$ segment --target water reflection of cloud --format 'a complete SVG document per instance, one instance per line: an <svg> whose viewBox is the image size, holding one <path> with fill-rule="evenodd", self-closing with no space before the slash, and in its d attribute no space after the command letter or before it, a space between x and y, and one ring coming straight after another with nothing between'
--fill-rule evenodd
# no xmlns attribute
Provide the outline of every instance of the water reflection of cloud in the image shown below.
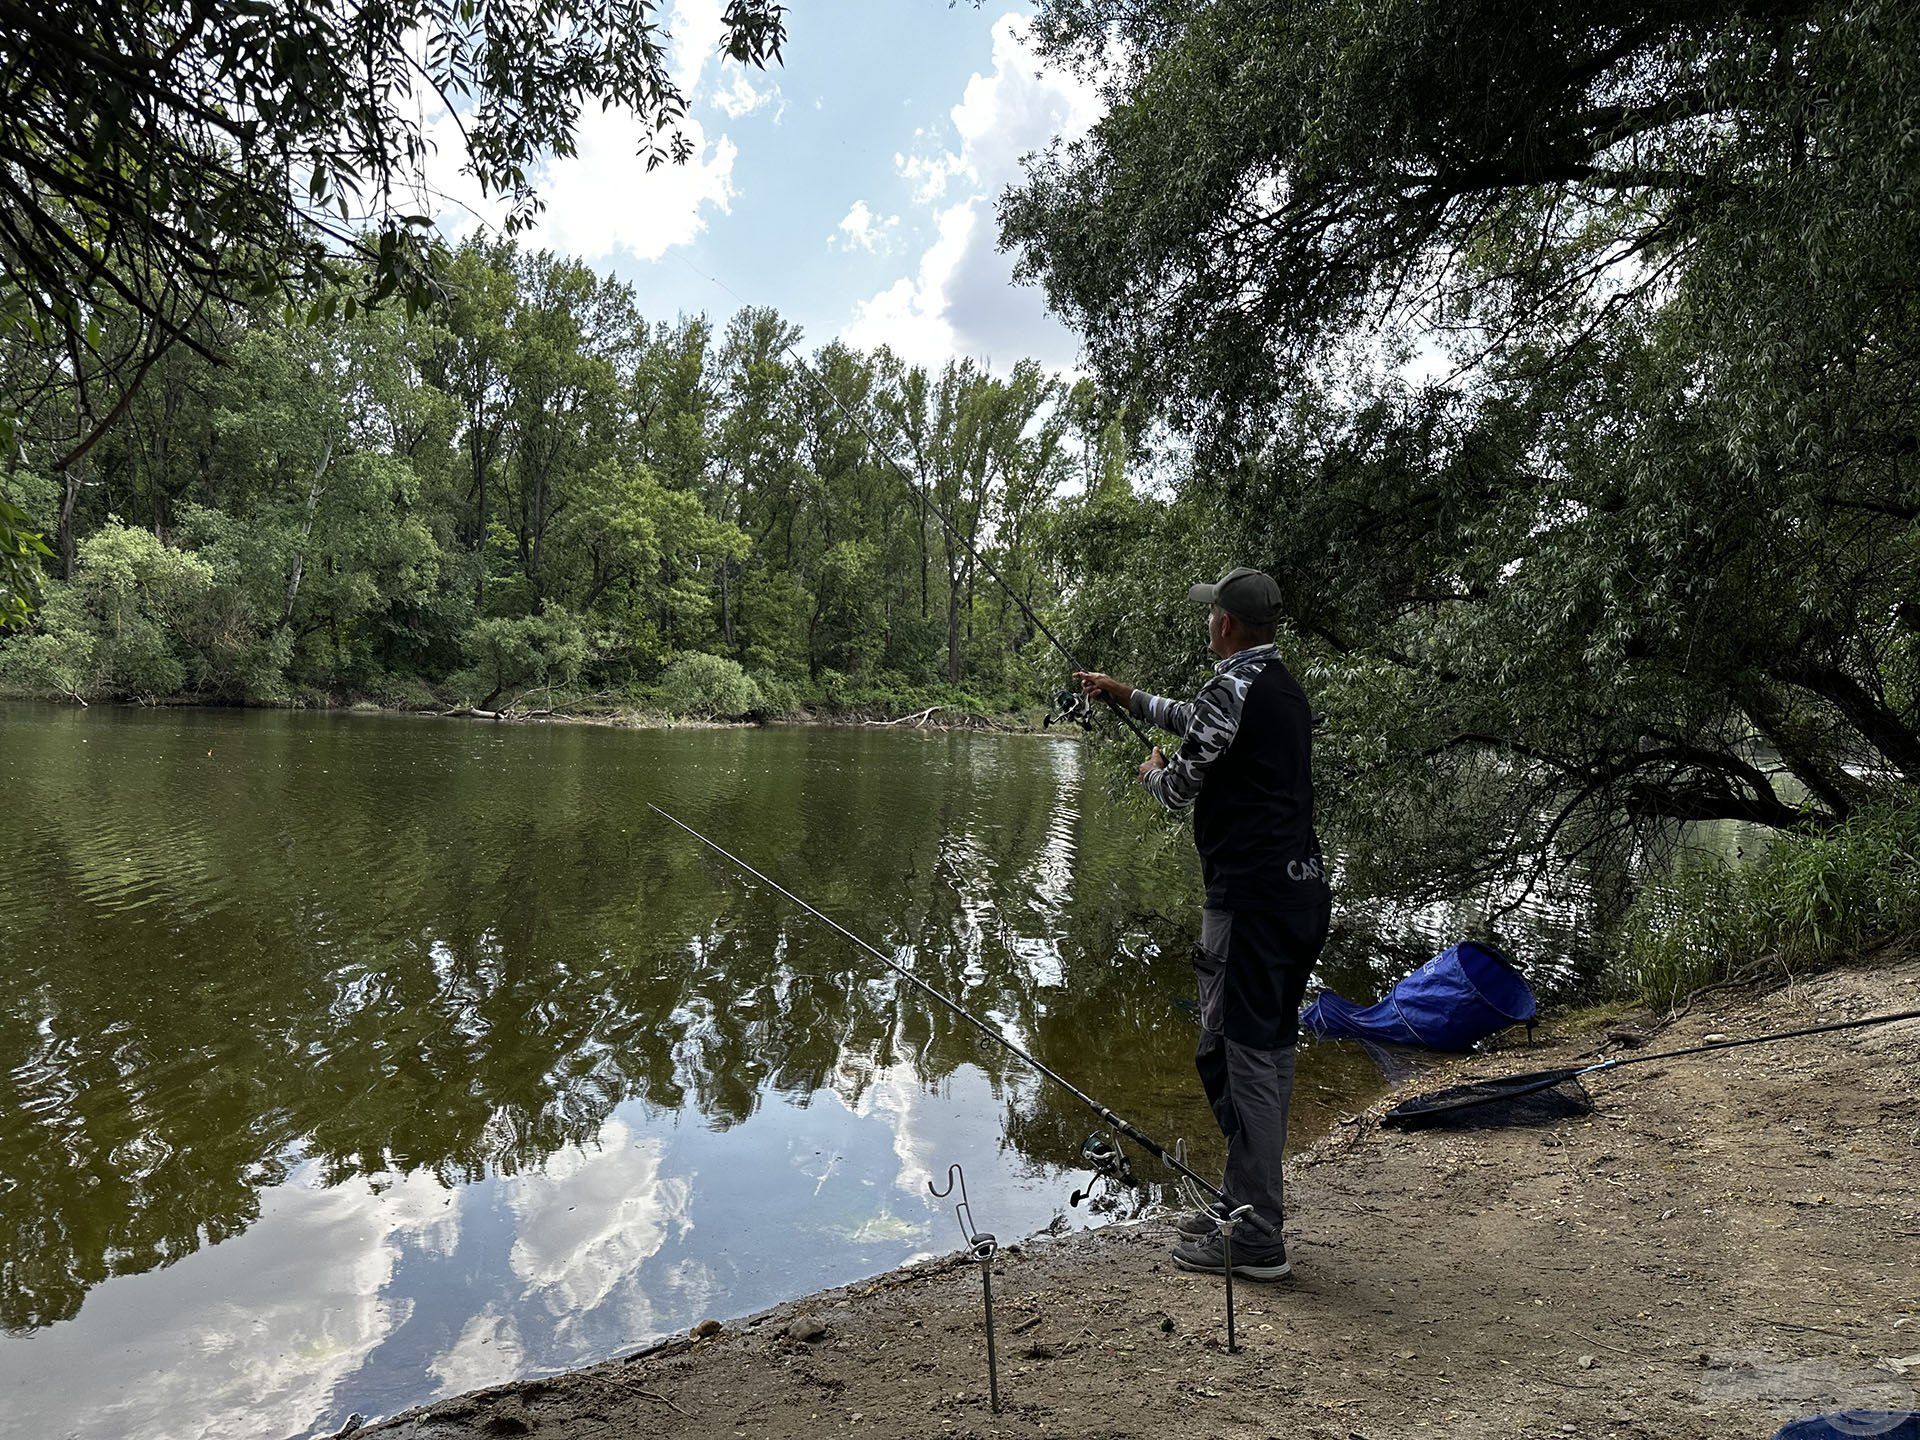
<svg viewBox="0 0 1920 1440"><path fill-rule="evenodd" d="M450 1396L497 1383L523 1371L525 1360L524 1349L515 1319L486 1310L469 1318L452 1347L429 1363L427 1372L439 1382L438 1396Z"/></svg>
<svg viewBox="0 0 1920 1440"><path fill-rule="evenodd" d="M723 1297L722 1283L712 1266L697 1258L687 1257L674 1262L665 1272L663 1291L672 1295L674 1308L678 1314L688 1316L708 1310ZM657 1318L649 1327L655 1330L665 1328L657 1323ZM631 1329L629 1333L641 1333Z"/></svg>
<svg viewBox="0 0 1920 1440"><path fill-rule="evenodd" d="M316 1166L264 1195L261 1218L244 1233L163 1269L124 1279L91 1295L79 1318L0 1351L0 1392L8 1397L0 1437L120 1440L255 1440L263 1434L295 1434L325 1418L336 1384L358 1371L372 1351L407 1319L411 1305L384 1297L405 1247L451 1254L459 1239L459 1221L452 1195L427 1175L326 1187L315 1185ZM84 1393L76 1395L73 1377L86 1375Z"/></svg>
<svg viewBox="0 0 1920 1440"><path fill-rule="evenodd" d="M935 1218L952 1206L929 1198L928 1181L945 1182L949 1162L960 1160L967 1166L977 1191L983 1176L993 1174L993 1165L980 1162L1006 1149L1003 1121L1008 1104L1022 1104L1017 1090L1001 1092L978 1066L963 1063L938 1087L928 1087L906 1063L880 1070L851 1113L886 1126L897 1165L893 1183L911 1202L875 1205L845 1236L857 1245L917 1242L943 1248L950 1233ZM1026 1233L1050 1222L1056 1210L1046 1191L1020 1196L998 1185L990 1203L1012 1233Z"/></svg>
<svg viewBox="0 0 1920 1440"><path fill-rule="evenodd" d="M599 1309L664 1245L670 1227L682 1238L692 1229L689 1181L660 1176L663 1148L659 1137L637 1138L624 1119L609 1119L593 1147L568 1149L551 1157L542 1173L520 1177L511 1184L508 1201L517 1225L510 1261L514 1274L527 1285L526 1294L563 1322ZM653 1309L636 1286L628 1286L623 1302L629 1307L628 1322L636 1334L651 1327Z"/></svg>
<svg viewBox="0 0 1920 1440"><path fill-rule="evenodd" d="M926 1182L932 1177L934 1164L930 1139L922 1134L916 1122L926 1100L925 1086L909 1066L903 1064L873 1070L857 1104L850 1108L852 1113L864 1119L879 1118L891 1131L892 1148L900 1163L894 1181L901 1190L920 1195Z"/></svg>

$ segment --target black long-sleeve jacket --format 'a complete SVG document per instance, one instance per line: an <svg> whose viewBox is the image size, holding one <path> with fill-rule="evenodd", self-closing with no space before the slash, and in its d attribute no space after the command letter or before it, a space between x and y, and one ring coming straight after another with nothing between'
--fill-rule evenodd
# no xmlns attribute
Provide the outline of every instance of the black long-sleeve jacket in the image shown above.
<svg viewBox="0 0 1920 1440"><path fill-rule="evenodd" d="M1208 906L1223 909L1307 909L1325 904L1327 891L1320 848L1314 827L1311 770L1311 718L1307 698L1270 643L1245 649L1222 661L1191 702L1178 702L1136 690L1130 708L1137 717L1185 738L1165 769L1149 773L1144 784L1170 810L1195 806L1195 839L1202 861Z"/></svg>

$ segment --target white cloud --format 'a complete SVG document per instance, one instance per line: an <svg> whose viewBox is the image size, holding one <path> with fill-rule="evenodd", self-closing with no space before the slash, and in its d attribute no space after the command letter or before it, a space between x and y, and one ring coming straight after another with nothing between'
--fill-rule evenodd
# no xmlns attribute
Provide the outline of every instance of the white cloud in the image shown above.
<svg viewBox="0 0 1920 1440"><path fill-rule="evenodd" d="M1046 67L1032 45L1028 20L1011 12L992 24L992 72L970 76L959 102L950 111L952 143L917 132L915 149L895 155L895 170L909 185L915 203L931 210L935 230L914 272L857 305L845 338L858 345L889 343L904 356L929 364L960 353L1010 360L1027 355L1062 369L1073 364L1078 341L1046 311L1038 290L1013 285L1011 257L999 252L992 199L1021 176L1020 159L1058 137L1070 139L1085 133L1103 110L1096 87L1073 75Z"/></svg>
<svg viewBox="0 0 1920 1440"><path fill-rule="evenodd" d="M1015 12L1004 15L991 27L993 74L970 76L961 101L950 114L963 145L960 152L968 173L989 186L1015 176L1021 156L1057 135L1072 138L1085 133L1104 111L1097 89L1085 79L1049 66L1032 46L1029 21Z"/></svg>
<svg viewBox="0 0 1920 1440"><path fill-rule="evenodd" d="M997 19L991 30L993 73L972 75L950 117L960 143L957 150L923 153L899 163L903 173L944 189L947 180L962 175L984 189L996 190L1018 176L1021 157L1057 136L1075 137L1085 133L1102 111L1097 89L1067 72L1048 68L1031 44L1029 21L1014 12Z"/></svg>
<svg viewBox="0 0 1920 1440"><path fill-rule="evenodd" d="M845 340L858 347L871 348L886 344L911 363L935 365L961 350L960 336L949 314L952 282L966 255L977 227L973 201L965 201L939 213L936 222L937 238L922 254L916 275L901 278L875 296L856 304L854 320L844 329Z"/></svg>
<svg viewBox="0 0 1920 1440"><path fill-rule="evenodd" d="M627 108L604 109L591 97L582 103L574 133L574 155L546 157L530 176L544 207L525 241L591 262L622 255L649 261L703 233L713 213L728 214L735 192L733 176L738 147L725 133L710 139L699 119L691 113L677 126L694 151L685 164L663 163L649 171L642 150L649 137L640 120ZM744 70L723 65L718 48L724 33L722 0L676 0L668 17L670 73L693 107L703 79L731 72L730 81L711 96L714 105L727 119L740 119L779 97L777 87L756 88ZM479 229L499 233L507 213L499 196L488 196L464 169L468 151L456 116L438 105L426 111L421 122L432 147L419 202L444 233L457 240Z"/></svg>
<svg viewBox="0 0 1920 1440"><path fill-rule="evenodd" d="M870 253L881 253L890 249L900 222L900 216L876 216L863 199L856 200L847 213L839 222L835 232L828 237L829 245L847 250L860 249Z"/></svg>
<svg viewBox="0 0 1920 1440"><path fill-rule="evenodd" d="M505 208L498 197L485 195L475 178L465 172L468 152L459 124L451 113L442 107L425 116L421 125L429 148L414 200L420 212L432 216L441 232L456 240L478 229L497 230L505 220Z"/></svg>
<svg viewBox="0 0 1920 1440"><path fill-rule="evenodd" d="M670 73L690 102L696 94L707 62L719 62L719 48L724 32L722 0L675 0L666 23L671 39Z"/></svg>
<svg viewBox="0 0 1920 1440"><path fill-rule="evenodd" d="M920 152L909 155L896 152L894 159L897 173L910 184L915 202L925 204L943 197L952 178L966 170L962 156L942 151L932 153Z"/></svg>
<svg viewBox="0 0 1920 1440"><path fill-rule="evenodd" d="M778 87L769 81L763 90L754 85L745 67L733 66L728 71L730 78L729 83L713 95L713 103L730 119L739 119L762 108L779 95Z"/></svg>
<svg viewBox="0 0 1920 1440"><path fill-rule="evenodd" d="M663 163L649 172L640 150L647 135L641 122L626 109L603 110L591 102L580 111L573 155L549 158L536 169L532 182L545 204L525 242L589 261L601 261L623 254L639 260L656 259L671 247L688 243L704 231L713 212L728 213L735 193L733 174L738 148L726 134L710 141L698 119L688 116L679 127L694 148L686 164ZM435 145L421 202L445 234L457 240L480 228L498 234L506 216L500 198L483 195L476 181L461 171L467 150L454 118L443 110L426 120L426 132Z"/></svg>
<svg viewBox="0 0 1920 1440"><path fill-rule="evenodd" d="M657 258L672 246L686 244L706 229L708 211L728 212L734 193L732 175L738 147L724 134L710 144L697 120L690 117L680 127L695 149L686 164L664 163L649 172L637 152L645 135L640 122L627 111L589 109L582 114L576 137L577 154L548 163L537 185L547 205L536 227L534 242L587 261L601 260L622 252L642 261Z"/></svg>

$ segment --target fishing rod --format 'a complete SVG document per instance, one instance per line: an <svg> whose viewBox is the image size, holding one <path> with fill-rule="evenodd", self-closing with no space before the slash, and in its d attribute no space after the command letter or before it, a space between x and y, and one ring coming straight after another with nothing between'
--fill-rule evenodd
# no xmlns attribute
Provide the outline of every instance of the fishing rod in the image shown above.
<svg viewBox="0 0 1920 1440"><path fill-rule="evenodd" d="M1131 1141L1175 1171L1184 1180L1228 1211L1235 1209L1223 1190L1187 1166L1182 1156L1166 1148L1035 1057L1006 1034L912 972L872 944L660 806L647 801L648 808L817 919L945 1007L1081 1102L1115 1133ZM1124 1159L1115 1146L1110 1156L1090 1144L1083 1154L1106 1174L1124 1174ZM1248 1216L1263 1229L1270 1229L1258 1216Z"/></svg>

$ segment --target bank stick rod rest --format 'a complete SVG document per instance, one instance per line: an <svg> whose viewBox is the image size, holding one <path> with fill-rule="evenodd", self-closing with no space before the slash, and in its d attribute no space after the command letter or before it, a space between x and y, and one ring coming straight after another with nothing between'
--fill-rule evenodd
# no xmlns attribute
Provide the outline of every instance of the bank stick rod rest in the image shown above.
<svg viewBox="0 0 1920 1440"><path fill-rule="evenodd" d="M972 1215L962 1168L957 1162L949 1166L944 1189L937 1188L933 1181L928 1182L929 1193L936 1199L946 1199L958 1190L959 1198L954 1211L968 1254L981 1266L985 1313L985 1336L991 1412L998 1414L1001 1408L998 1390L993 1294L991 1284L992 1263L998 1247L995 1235L976 1228Z"/></svg>
<svg viewBox="0 0 1920 1440"><path fill-rule="evenodd" d="M1230 1208L1226 1205L1213 1203L1212 1198L1187 1179L1186 1146L1184 1138L1175 1140L1174 1154L1177 1159L1181 1186L1190 1205L1211 1217L1222 1238L1224 1267L1227 1339L1227 1353L1238 1353L1233 1278L1232 1237L1234 1229L1244 1220L1252 1217L1256 1227L1264 1231L1268 1229L1253 1212L1251 1203Z"/></svg>
<svg viewBox="0 0 1920 1440"><path fill-rule="evenodd" d="M1225 1275L1225 1291L1227 1342L1227 1352L1232 1355L1239 1352L1236 1335L1232 1245L1234 1228L1253 1211L1251 1204L1244 1204L1218 1218L1216 1222L1222 1237Z"/></svg>

